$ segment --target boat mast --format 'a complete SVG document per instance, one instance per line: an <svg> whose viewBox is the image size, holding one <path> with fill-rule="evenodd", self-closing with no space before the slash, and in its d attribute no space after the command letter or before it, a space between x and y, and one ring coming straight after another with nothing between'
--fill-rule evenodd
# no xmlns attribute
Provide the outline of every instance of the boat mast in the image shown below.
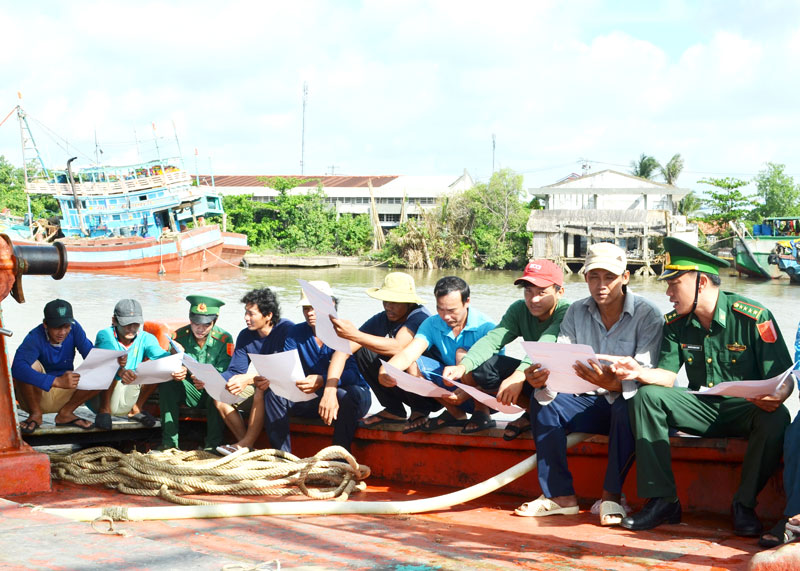
<svg viewBox="0 0 800 571"><path fill-rule="evenodd" d="M76 189L73 174L71 168L71 163L78 158L77 157L73 157L67 161L67 170L68 178L72 191L77 214L79 222L80 230L82 235L87 235L80 205L80 201Z"/></svg>
<svg viewBox="0 0 800 571"><path fill-rule="evenodd" d="M19 121L21 142L22 164L24 179L25 193L26 197L28 225L30 230L32 231L34 222L32 218L31 203L30 196L28 192L28 188L29 182L28 178L27 165L25 153L26 142L24 132L24 112L19 104L17 110Z"/></svg>

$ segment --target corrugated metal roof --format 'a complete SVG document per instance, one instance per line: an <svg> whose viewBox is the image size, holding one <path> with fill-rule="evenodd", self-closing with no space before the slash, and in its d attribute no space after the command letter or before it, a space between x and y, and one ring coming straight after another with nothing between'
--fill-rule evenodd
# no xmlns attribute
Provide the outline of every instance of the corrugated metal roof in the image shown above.
<svg viewBox="0 0 800 571"><path fill-rule="evenodd" d="M216 187L265 187L268 179L278 176L285 178L295 178L304 180L298 187L315 187L321 182L324 188L344 187L349 188L368 188L368 182L371 178L373 188L378 188L398 178L400 175L358 176L328 175L324 176L272 175L217 175L213 178ZM211 175L199 175L200 185L211 185Z"/></svg>

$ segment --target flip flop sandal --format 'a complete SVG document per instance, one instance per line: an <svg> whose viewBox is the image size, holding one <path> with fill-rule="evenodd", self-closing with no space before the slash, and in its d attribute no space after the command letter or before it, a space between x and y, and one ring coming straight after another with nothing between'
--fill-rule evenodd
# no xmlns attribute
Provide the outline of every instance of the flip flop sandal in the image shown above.
<svg viewBox="0 0 800 571"><path fill-rule="evenodd" d="M89 430L95 427L90 421L79 417L77 417L70 421L61 423L57 422L54 424L58 427L63 427L74 426L81 429L85 430ZM81 421L87 423L87 425L80 425Z"/></svg>
<svg viewBox="0 0 800 571"><path fill-rule="evenodd" d="M464 427L468 421L468 418L457 418L447 411L445 411L438 416L427 420L422 427L421 430L425 432L432 432L441 428L453 426L460 427Z"/></svg>
<svg viewBox="0 0 800 571"><path fill-rule="evenodd" d="M489 414L483 413L474 413L469 421L476 424L473 428L467 428L466 424L460 433L464 434L471 434L487 430L496 426L496 422L491 418Z"/></svg>
<svg viewBox="0 0 800 571"><path fill-rule="evenodd" d="M110 413L98 413L95 418L94 427L104 430L112 430L113 426L112 419Z"/></svg>
<svg viewBox="0 0 800 571"><path fill-rule="evenodd" d="M22 434L29 435L34 433L42 424L32 419L26 419L20 423L20 431Z"/></svg>
<svg viewBox="0 0 800 571"><path fill-rule="evenodd" d="M148 412L142 411L132 416L127 416L128 420L130 420L138 422L147 428L151 428L155 426L157 419L152 415Z"/></svg>
<svg viewBox="0 0 800 571"><path fill-rule="evenodd" d="M601 502L599 516L600 514L600 522L602 526L606 526L619 525L624 518L627 517L627 511L621 504L610 500Z"/></svg>
<svg viewBox="0 0 800 571"><path fill-rule="evenodd" d="M407 434L418 431L422 430L426 424L428 420L428 414L418 413L416 415L412 414L407 421L402 421L406 424L406 428L403 429L403 434Z"/></svg>
<svg viewBox="0 0 800 571"><path fill-rule="evenodd" d="M502 438L506 441L511 441L515 439L524 433L529 431L531 428L531 423L528 423L521 426L514 424L509 423L505 428Z"/></svg>
<svg viewBox="0 0 800 571"><path fill-rule="evenodd" d="M523 504L514 511L515 514L522 517L542 517L554 515L577 515L579 512L579 506L562 507L543 495L535 500Z"/></svg>
<svg viewBox="0 0 800 571"><path fill-rule="evenodd" d="M394 418L385 416L387 410L383 410L377 413L359 420L358 426L362 428L375 428L381 425L402 424L406 423L407 419Z"/></svg>

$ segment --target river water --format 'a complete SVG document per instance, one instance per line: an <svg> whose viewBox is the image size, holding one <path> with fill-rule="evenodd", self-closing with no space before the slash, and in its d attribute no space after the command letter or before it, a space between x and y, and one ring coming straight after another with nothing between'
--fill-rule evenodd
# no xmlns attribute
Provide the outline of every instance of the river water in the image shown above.
<svg viewBox="0 0 800 571"><path fill-rule="evenodd" d="M239 302L243 294L254 288L270 287L278 294L283 316L297 322L303 319L301 309L297 305L300 295L297 278L328 281L339 298L339 315L359 325L372 315L382 310L381 302L366 296L364 289L381 285L388 268L343 267L307 269L252 269L224 268L202 273L163 275L119 275L68 273L59 281L43 276L23 276L23 288L27 303L19 304L9 296L2 304L4 326L14 332L8 343L10 357L29 330L41 322L44 303L59 296L73 304L75 316L92 340L98 330L109 326L114 304L121 298L135 298L142 304L145 320L187 321L189 306L184 297L191 294L204 294L226 300L218 324L236 336L243 326L243 308ZM419 295L431 311L436 310L432 293L435 282L444 275L457 274L471 284L471 305L498 321L509 305L521 297L521 291L512 284L521 272L431 270L410 272L415 278ZM800 288L784 280L762 282L723 275L723 289L738 292L763 304L775 314L785 340L793 355L795 334L800 320ZM672 309L665 295L665 285L654 278L632 277L630 286L633 291L646 297L665 313ZM574 275L567 278L565 298L571 302L589 294L582 277ZM518 343L513 343L506 351L518 358L522 353ZM798 396L789 398L792 411L797 412Z"/></svg>

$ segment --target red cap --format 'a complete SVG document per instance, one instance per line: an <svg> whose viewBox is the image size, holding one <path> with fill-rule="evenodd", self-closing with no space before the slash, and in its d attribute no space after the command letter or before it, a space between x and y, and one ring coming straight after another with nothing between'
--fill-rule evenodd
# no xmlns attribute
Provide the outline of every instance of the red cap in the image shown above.
<svg viewBox="0 0 800 571"><path fill-rule="evenodd" d="M525 268L523 276L514 281L514 285L525 285L521 283L526 282L539 287L547 287L554 284L560 287L563 283L563 272L556 264L549 260L542 259L530 261Z"/></svg>

